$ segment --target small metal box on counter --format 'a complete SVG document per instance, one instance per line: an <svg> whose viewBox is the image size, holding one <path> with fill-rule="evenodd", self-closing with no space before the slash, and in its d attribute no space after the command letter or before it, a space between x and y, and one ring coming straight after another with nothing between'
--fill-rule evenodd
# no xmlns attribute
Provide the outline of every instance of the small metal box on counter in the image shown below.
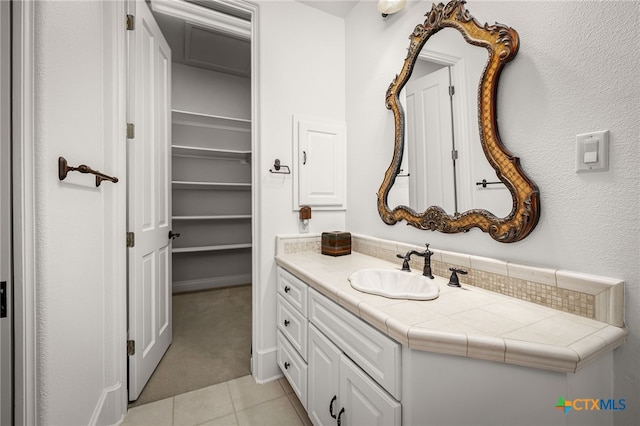
<svg viewBox="0 0 640 426"><path fill-rule="evenodd" d="M351 254L351 234L348 232L332 231L334 232L323 232L321 240L321 252L323 255L338 256L347 255Z"/></svg>

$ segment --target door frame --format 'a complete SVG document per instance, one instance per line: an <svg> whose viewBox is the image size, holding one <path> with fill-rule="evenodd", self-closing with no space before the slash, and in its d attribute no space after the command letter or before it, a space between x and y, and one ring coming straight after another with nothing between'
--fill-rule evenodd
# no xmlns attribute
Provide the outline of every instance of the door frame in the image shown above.
<svg viewBox="0 0 640 426"><path fill-rule="evenodd" d="M260 259L259 255L260 239L260 223L258 215L260 203L260 161L259 126L259 96L258 85L259 77L258 32L258 14L259 8L257 2L245 0L202 0L195 3L206 8L209 3L213 11L224 10L238 13L248 18L250 23L251 63L251 140L252 160L251 164L252 200L252 331L251 371L254 378L261 377L260 372L272 368L262 365L259 356L253 356L253 349L261 346L262 337L257 334L263 310L258 302L261 298L258 283L260 283ZM196 21L231 34L243 34L243 30L238 30L222 16L213 16L205 10L200 10L191 3L184 3L180 1L173 0L164 3L160 3L153 8L179 17Z"/></svg>
<svg viewBox="0 0 640 426"><path fill-rule="evenodd" d="M251 138L252 159L251 163L252 201L252 287L252 339L250 363L252 377L259 382L258 378L263 376L264 370L271 370L273 367L263 365L259 356L254 356L254 348L260 348L264 338L259 331L259 325L262 321L264 316L264 309L259 302L261 298L261 261L259 248L261 244L261 222L259 213L261 202L261 161L259 125L259 77L260 73L259 50L259 8L256 2L241 0L212 0L218 3L233 7L250 15L251 33Z"/></svg>
<svg viewBox="0 0 640 426"><path fill-rule="evenodd" d="M5 301L5 317L0 319L0 424L9 424L13 422L13 348L12 337L13 331L12 280L11 250L12 252L11 233L11 152L10 138L11 134L11 87L10 10L11 4L7 2L0 2L0 132L0 171L1 175L0 184L0 278L6 285L3 296Z"/></svg>
<svg viewBox="0 0 640 426"><path fill-rule="evenodd" d="M12 113L13 213L14 333L14 401L15 406L14 421L15 425L28 424L37 424L37 412L38 400L37 393L36 360L37 343L36 336L36 308L35 285L37 273L36 264L35 206L34 126L35 122L34 99L34 39L35 27L33 2L25 1L12 1L12 90L13 94Z"/></svg>
<svg viewBox="0 0 640 426"><path fill-rule="evenodd" d="M261 377L268 377L267 381L271 380L269 372L273 371L273 366L269 364L264 354L255 353L256 349L264 346L262 342L270 337L261 335L259 324L263 321L265 308L258 302L262 300L261 291L261 261L259 248L261 244L261 220L259 214L261 195L261 158L259 126L259 80L260 72L259 49L259 9L258 0L199 0L194 2L203 5L209 4L218 5L218 10L234 11L248 17L250 24L251 62L251 158L252 204L251 208L252 214L252 318L251 372L253 379L260 383L266 380L260 380ZM225 22L220 22L221 27L224 31Z"/></svg>

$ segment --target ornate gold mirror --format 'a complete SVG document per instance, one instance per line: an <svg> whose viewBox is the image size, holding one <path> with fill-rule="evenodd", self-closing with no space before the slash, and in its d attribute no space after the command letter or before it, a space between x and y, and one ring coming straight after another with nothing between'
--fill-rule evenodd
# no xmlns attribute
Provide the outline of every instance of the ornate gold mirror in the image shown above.
<svg viewBox="0 0 640 426"><path fill-rule="evenodd" d="M383 221L391 226L402 219L415 228L450 233L465 232L475 227L487 232L497 241L507 243L521 240L534 229L538 221L540 209L538 188L524 173L517 157L513 156L504 146L500 139L497 125L496 104L499 77L504 65L515 57L519 46L518 34L514 29L500 24L482 25L464 8L465 0L453 0L446 4L435 4L427 14L424 23L416 26L410 37L410 45L401 71L392 82L386 93L386 107L393 111L395 127L395 141L393 157L378 193L378 211ZM445 29L463 37L465 46L488 51L488 58L482 70L478 71L477 111L473 107L468 114L469 122L476 120L471 116L477 114L477 127L466 126L477 130L477 138L472 132L456 131L453 124L450 129L452 148L449 141L443 143L442 151L451 156L453 184L435 181L434 174L422 173L424 169L443 169L446 159L422 147L413 146L415 138L407 130L404 104L409 97L404 89L416 67L421 67L420 62L421 57L429 56L428 49L422 50L429 39L435 41L435 34ZM458 213L457 182L460 172L456 172L457 157L456 136L460 145L472 146L479 152L478 144L483 152L475 157L485 157L488 164L495 171L497 178L480 179L475 177L477 188L485 189L495 183L510 195L512 202L511 211L503 218L483 208L469 208L462 213ZM392 209L388 206L389 195L395 183L401 184L401 180L412 175L414 199L419 201L408 206L401 204ZM452 187L453 203L443 201L438 205L431 205L422 194L426 187L435 183L439 187ZM430 115L428 119L419 117L422 129L431 129L440 125L445 134L447 126L430 121ZM429 157L429 161L419 162L406 154L422 150L421 158ZM408 115L422 114L423 110L410 109ZM452 75L452 66L446 66L445 74ZM439 58L436 62L447 64L447 58ZM410 138L409 150L405 141L406 136ZM454 94L453 86L448 86L450 95ZM472 62L468 57L460 62ZM425 92L426 98L431 98L430 92ZM475 185L467 179L466 185ZM420 182L416 185L416 175ZM457 118L465 116L462 112ZM422 213L416 212L426 208Z"/></svg>

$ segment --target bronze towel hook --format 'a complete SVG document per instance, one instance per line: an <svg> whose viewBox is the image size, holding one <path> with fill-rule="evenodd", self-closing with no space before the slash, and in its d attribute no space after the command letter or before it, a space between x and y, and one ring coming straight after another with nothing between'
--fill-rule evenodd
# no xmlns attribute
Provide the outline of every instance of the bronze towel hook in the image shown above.
<svg viewBox="0 0 640 426"><path fill-rule="evenodd" d="M118 182L118 178L109 176L101 172L94 170L90 167L86 165L80 165L77 167L69 166L67 160L63 157L59 157L58 162L59 179L63 181L66 177L69 171L77 171L81 173L92 174L96 176L96 187L99 187L102 181L106 180L114 183Z"/></svg>

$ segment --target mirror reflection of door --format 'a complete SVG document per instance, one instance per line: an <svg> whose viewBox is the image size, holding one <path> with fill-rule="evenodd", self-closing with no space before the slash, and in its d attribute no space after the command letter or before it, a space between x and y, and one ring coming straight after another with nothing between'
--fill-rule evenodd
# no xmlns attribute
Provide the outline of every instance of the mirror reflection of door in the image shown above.
<svg viewBox="0 0 640 426"><path fill-rule="evenodd" d="M415 164L409 177L409 195L410 205L418 211L423 211L433 205L441 206L446 212L457 212L455 164L455 157L451 154L456 151L453 136L453 118L451 113L450 78L450 71L448 66L440 66L440 68L421 77L411 79L406 87L407 132L406 137L409 162ZM439 65L425 62L424 68L438 67Z"/></svg>

